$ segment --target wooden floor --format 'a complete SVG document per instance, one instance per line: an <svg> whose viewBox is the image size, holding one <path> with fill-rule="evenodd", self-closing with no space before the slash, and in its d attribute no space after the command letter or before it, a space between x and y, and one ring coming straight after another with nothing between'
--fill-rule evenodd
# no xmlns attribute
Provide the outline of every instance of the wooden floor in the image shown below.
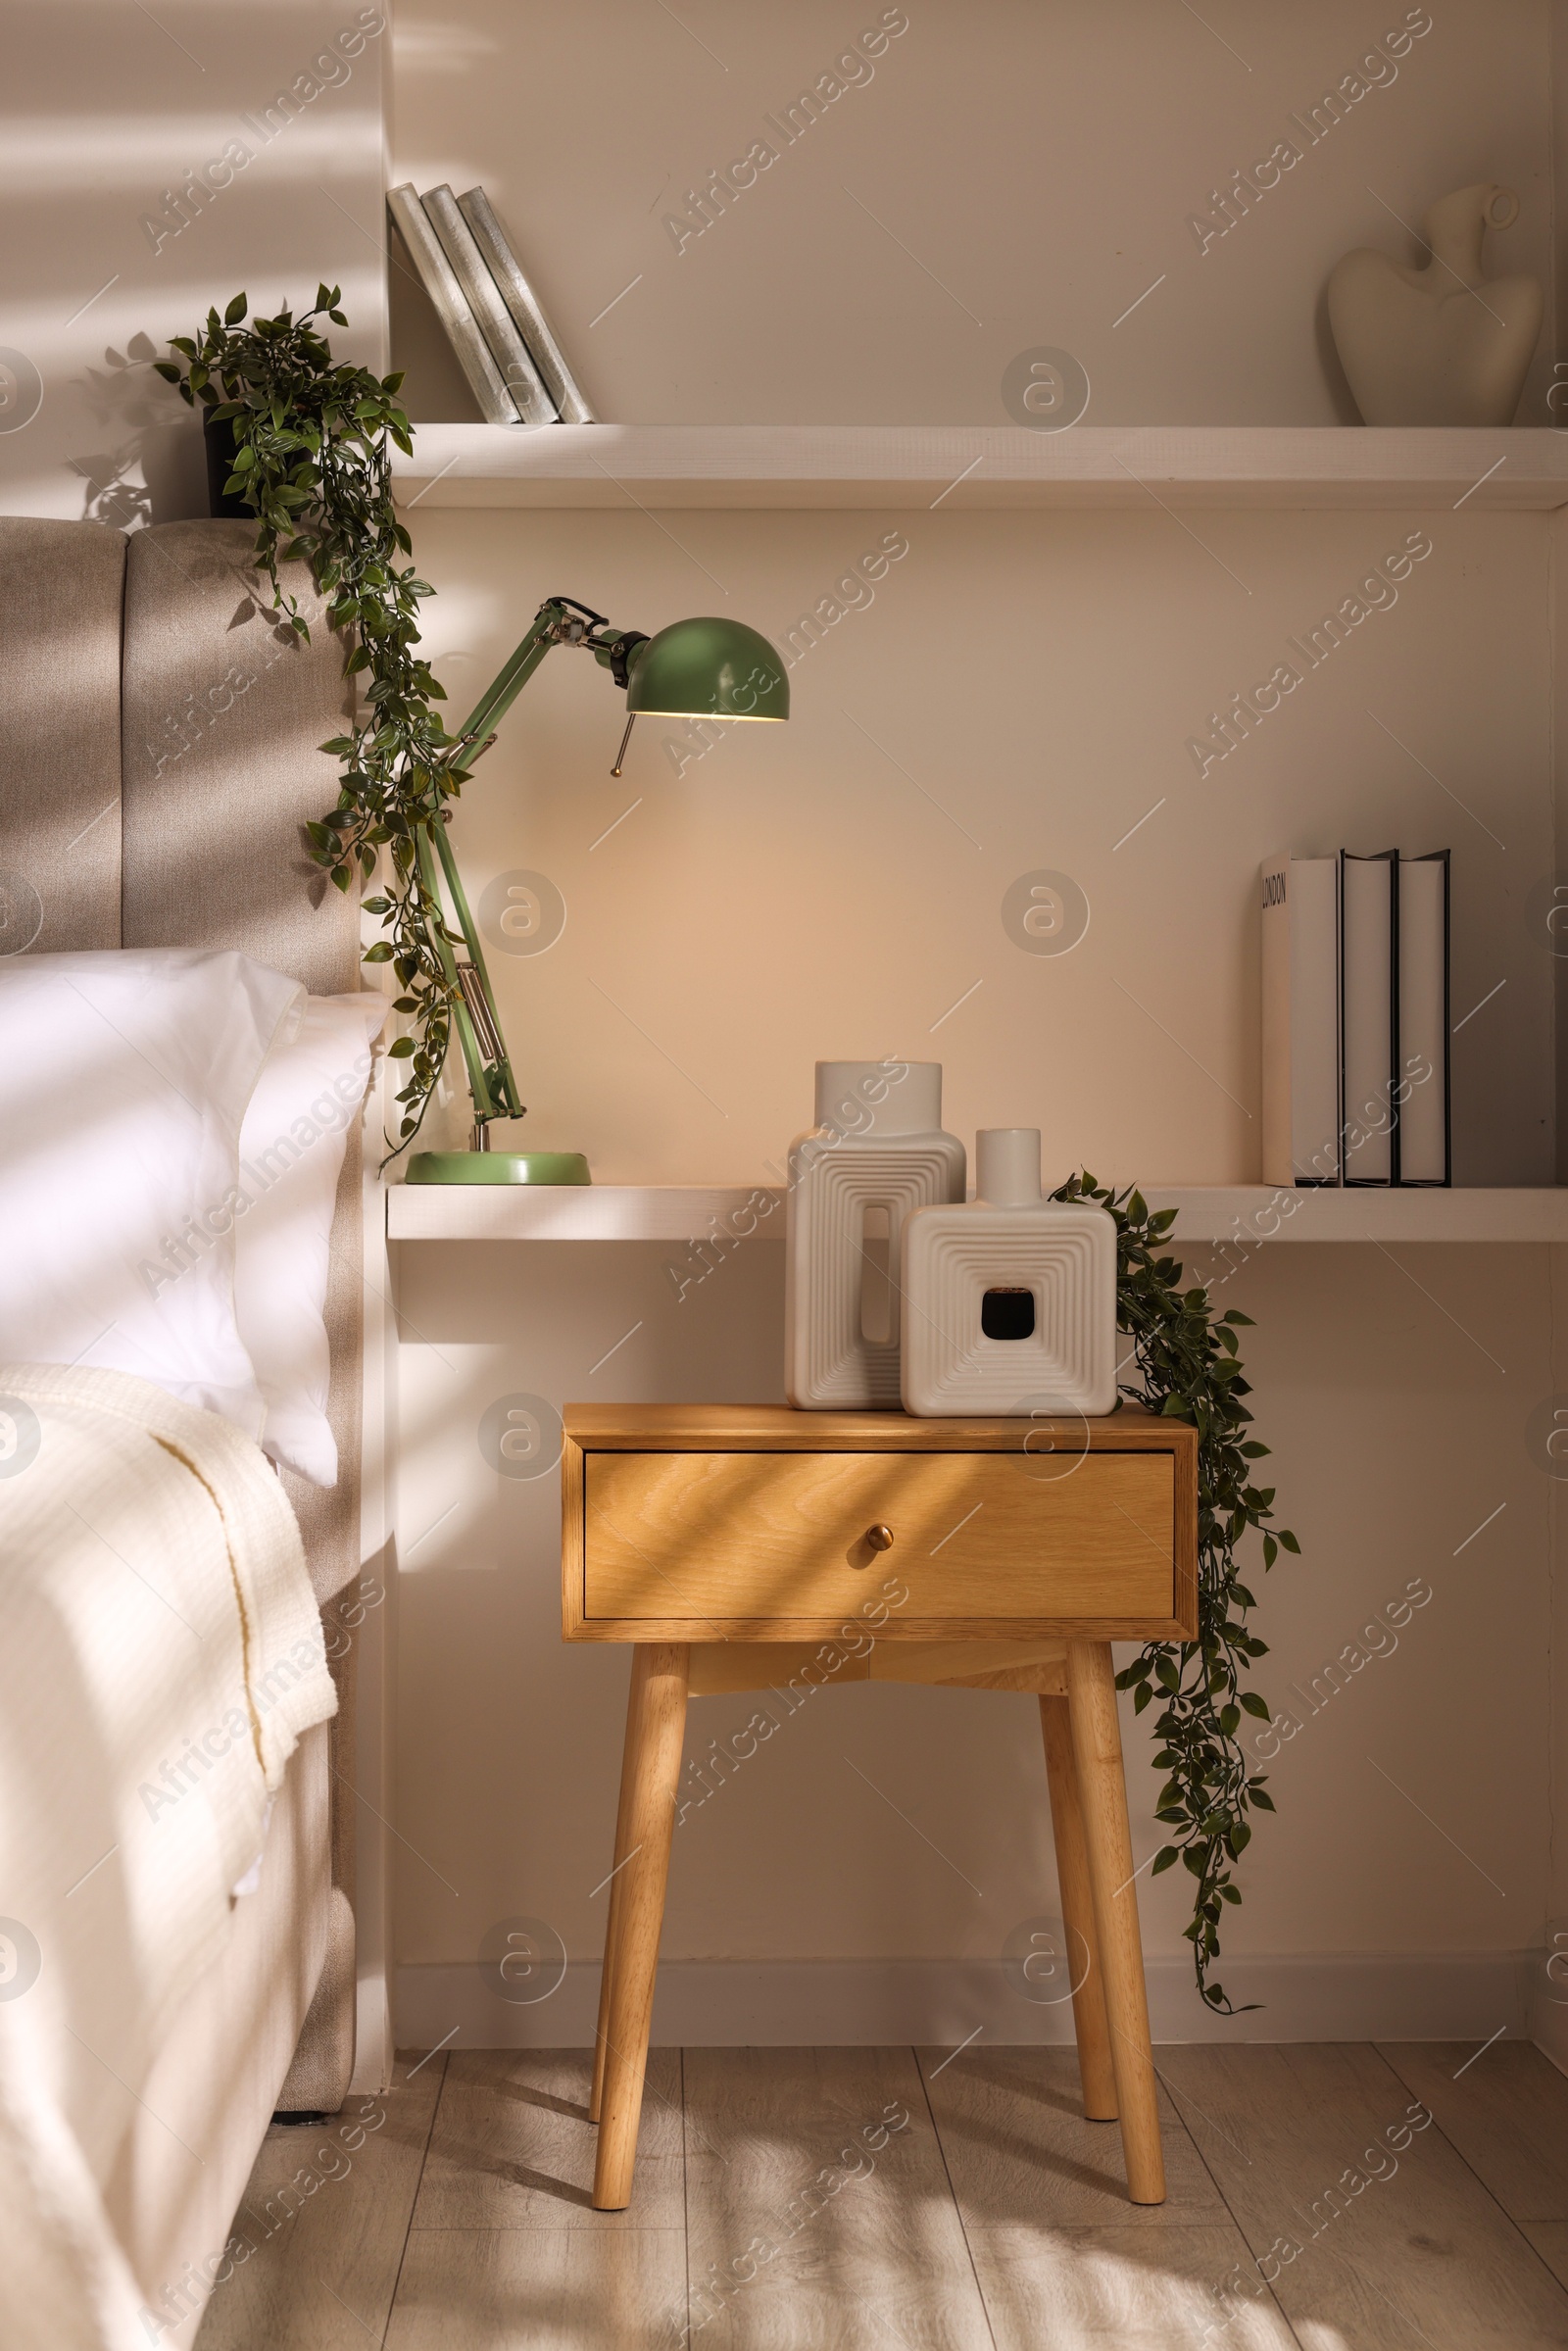
<svg viewBox="0 0 1568 2351"><path fill-rule="evenodd" d="M1161 2048L1158 2054L1169 2202L1142 2211L1124 2202L1117 2130L1081 2121L1070 2050L756 2049L654 2051L633 2204L624 2214L593 2213L588 2052L453 2052L400 2062L395 2089L321 2130L271 2131L235 2227L255 2248L213 2297L198 2345L205 2351L625 2351L695 2344L707 2351L1522 2351L1568 2344L1568 2083L1538 2052L1502 2038L1491 2045L1369 2044Z"/></svg>

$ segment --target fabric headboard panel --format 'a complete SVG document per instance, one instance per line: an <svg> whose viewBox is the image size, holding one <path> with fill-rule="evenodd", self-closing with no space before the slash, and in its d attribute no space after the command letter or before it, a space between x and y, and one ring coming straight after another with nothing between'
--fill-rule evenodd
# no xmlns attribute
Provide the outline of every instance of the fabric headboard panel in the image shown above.
<svg viewBox="0 0 1568 2351"><path fill-rule="evenodd" d="M254 529L247 521L180 521L129 535L97 523L0 518L0 954L149 946L233 947L300 979L317 995L358 988L358 909L308 857L303 826L336 802L336 765L318 746L344 728L353 706L341 641L330 634L302 565L290 577L313 631L306 645L269 620L270 590L249 565ZM334 1369L328 1406L342 1465L338 1488L327 1494L285 1473L319 1596L326 1599L358 1572L362 1290L359 1152L348 1151L338 1199L327 1318Z"/></svg>
<svg viewBox="0 0 1568 2351"><path fill-rule="evenodd" d="M312 630L307 644L270 618L270 590L250 567L255 528L241 519L153 525L126 540L122 690L122 945L234 947L326 995L359 988L359 911L308 857L303 826L336 804L338 767L319 743L346 728L354 707L342 642L328 629L303 564L285 574ZM318 1595L326 1599L359 1572L360 1336L363 1320L359 1152L347 1151L337 1206L326 1316L334 1365L328 1410L341 1460L338 1488L327 1492L281 1473L302 1529Z"/></svg>
<svg viewBox="0 0 1568 2351"><path fill-rule="evenodd" d="M147 528L126 540L122 692L122 944L234 947L304 981L314 994L341 993L358 987L358 913L307 856L302 826L336 804L337 766L318 746L346 725L352 709L342 644L327 628L303 564L285 574L312 628L308 645L268 617L270 590L250 568L253 527L246 521L183 521Z"/></svg>
<svg viewBox="0 0 1568 2351"><path fill-rule="evenodd" d="M126 541L120 532L97 524L0 517L0 954L110 949L121 945L121 648Z"/></svg>

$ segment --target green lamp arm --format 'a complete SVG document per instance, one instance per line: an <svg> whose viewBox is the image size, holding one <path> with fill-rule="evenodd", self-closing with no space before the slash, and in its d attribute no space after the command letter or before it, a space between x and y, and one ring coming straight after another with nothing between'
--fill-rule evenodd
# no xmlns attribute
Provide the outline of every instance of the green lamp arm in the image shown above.
<svg viewBox="0 0 1568 2351"><path fill-rule="evenodd" d="M465 950L460 961L441 919L434 945L449 993L452 1024L464 1055L480 1148L490 1119L521 1117L524 1111L504 1039L480 941L453 853L443 814L416 827L416 849L422 890L440 918L444 879ZM555 644L573 644L591 651L620 686L626 685L628 659L647 640L641 631L613 631L602 616L564 597L554 597L543 602L529 629L463 724L446 765L467 767L491 746L497 726Z"/></svg>

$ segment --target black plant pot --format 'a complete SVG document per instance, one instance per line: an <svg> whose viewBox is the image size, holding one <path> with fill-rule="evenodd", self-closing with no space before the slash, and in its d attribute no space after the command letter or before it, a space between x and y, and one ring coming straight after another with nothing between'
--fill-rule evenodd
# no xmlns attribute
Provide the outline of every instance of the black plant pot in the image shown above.
<svg viewBox="0 0 1568 2351"><path fill-rule="evenodd" d="M230 479L236 449L232 418L215 419L211 410L205 410L203 421L210 514L216 518L234 518L254 520L254 512L240 495L225 495L224 484Z"/></svg>

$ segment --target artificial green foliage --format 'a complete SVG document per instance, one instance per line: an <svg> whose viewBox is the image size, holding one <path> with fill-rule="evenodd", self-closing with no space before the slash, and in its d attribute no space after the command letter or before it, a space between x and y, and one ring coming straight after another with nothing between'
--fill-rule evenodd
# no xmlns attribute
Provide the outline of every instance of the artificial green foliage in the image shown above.
<svg viewBox="0 0 1568 2351"><path fill-rule="evenodd" d="M365 953L367 963L392 962L404 993L396 1002L411 1030L391 1044L390 1054L409 1063L397 1150L416 1135L440 1073L450 1039L452 990L442 970L438 939L460 947L416 856L416 827L437 821L468 776L434 707L446 696L418 655L418 603L433 592L409 563L413 545L393 507L389 443L412 453L411 427L396 398L403 379L335 362L316 319L345 325L338 289L322 285L311 313L247 320L247 297L239 293L220 316L211 309L199 338L172 338L178 362L156 362L157 370L212 420L230 422L236 447L225 493L242 497L257 517L256 563L270 582L281 625L308 639L309 626L278 566L303 562L326 603L328 623L349 638L344 673L368 677L352 731L320 746L344 762L338 806L308 829L312 855L341 891L373 872L384 848L391 866L385 892L364 902L387 933Z"/></svg>
<svg viewBox="0 0 1568 2351"><path fill-rule="evenodd" d="M1198 1987L1212 2009L1238 2014L1208 1971L1219 1955L1222 1906L1242 1901L1232 1872L1250 1838L1250 1810L1274 1810L1263 1774L1250 1773L1238 1737L1244 1713L1267 1721L1270 1709L1257 1691L1240 1688L1241 1678L1268 1649L1247 1627L1255 1599L1240 1577L1235 1549L1250 1527L1261 1532L1263 1568L1271 1568L1281 1549L1298 1553L1296 1535L1272 1526L1274 1488L1251 1485L1251 1464L1270 1450L1252 1437L1236 1333L1251 1319L1235 1307L1217 1314L1204 1288L1181 1289L1182 1264L1164 1250L1176 1211L1151 1212L1137 1190L1116 1194L1085 1172L1070 1179L1052 1198L1100 1205L1110 1213L1117 1231L1118 1325L1132 1339L1138 1377L1121 1394L1156 1413L1184 1420L1198 1429L1199 1637L1193 1643L1150 1643L1116 1681L1133 1691L1137 1712L1157 1701L1155 1767L1168 1774L1155 1813L1173 1836L1153 1861L1154 1876L1180 1860L1195 1879L1194 1917L1184 1932L1192 1943Z"/></svg>

